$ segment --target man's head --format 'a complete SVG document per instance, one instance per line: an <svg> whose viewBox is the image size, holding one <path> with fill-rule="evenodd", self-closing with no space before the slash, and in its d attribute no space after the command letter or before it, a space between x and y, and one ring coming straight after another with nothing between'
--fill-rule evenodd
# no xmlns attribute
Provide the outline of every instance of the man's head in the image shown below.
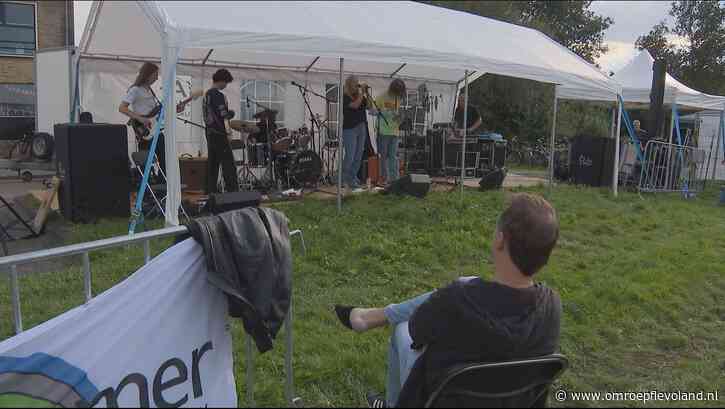
<svg viewBox="0 0 725 409"><path fill-rule="evenodd" d="M510 263L524 276L531 277L543 268L546 264L559 236L559 224L555 209L542 197L530 194L516 194L511 199L510 204L500 217L497 226L494 241L492 246L494 261L497 267Z"/></svg>
<svg viewBox="0 0 725 409"><path fill-rule="evenodd" d="M634 120L633 122L633 126L636 131L639 131L641 128L641 124L639 120Z"/></svg>
<svg viewBox="0 0 725 409"><path fill-rule="evenodd" d="M226 69L223 68L216 71L213 76L212 79L214 86L220 89L224 89L228 83L233 82L233 78L230 72Z"/></svg>
<svg viewBox="0 0 725 409"><path fill-rule="evenodd" d="M396 78L396 79L392 81L390 85L388 90L390 94L396 97L401 98L405 95L406 89L405 83L400 79Z"/></svg>

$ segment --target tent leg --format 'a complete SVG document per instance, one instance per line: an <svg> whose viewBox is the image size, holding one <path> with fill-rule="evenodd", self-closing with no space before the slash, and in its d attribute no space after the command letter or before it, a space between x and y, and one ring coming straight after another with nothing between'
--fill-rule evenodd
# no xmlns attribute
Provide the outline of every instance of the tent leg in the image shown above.
<svg viewBox="0 0 725 409"><path fill-rule="evenodd" d="M554 154L555 142L556 128L558 105L558 85L554 85L554 100L553 111L552 128L550 142L549 163L548 168L549 180L548 187L550 193L553 186L554 172Z"/></svg>
<svg viewBox="0 0 725 409"><path fill-rule="evenodd" d="M613 194L616 198L618 194L619 163L620 155L620 136L622 113L623 108L620 102L618 100L617 104L618 110L618 117L616 125L616 129L614 137L615 139L614 166L613 173L612 188Z"/></svg>
<svg viewBox="0 0 725 409"><path fill-rule="evenodd" d="M341 214L342 210L342 165L343 153L342 149L343 115L343 80L344 58L340 58L339 80L338 85L337 129L338 149L338 165L337 198L337 202L338 214Z"/></svg>
<svg viewBox="0 0 725 409"><path fill-rule="evenodd" d="M465 160L466 150L466 145L468 122L468 103L469 97L468 90L468 75L470 71L466 70L464 80L464 93L465 93L463 129L463 139L462 150L461 167L462 165L461 174L460 186L461 198L464 190L465 180L465 176L466 164Z"/></svg>

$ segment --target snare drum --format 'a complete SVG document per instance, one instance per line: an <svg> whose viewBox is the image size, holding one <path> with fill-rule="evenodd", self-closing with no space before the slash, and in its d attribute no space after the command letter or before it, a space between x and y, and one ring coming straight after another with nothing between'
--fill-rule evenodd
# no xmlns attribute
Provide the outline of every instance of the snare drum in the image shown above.
<svg viewBox="0 0 725 409"><path fill-rule="evenodd" d="M261 143L257 143L251 144L247 144L247 158L249 166L255 166L264 167L267 165L266 154L266 144Z"/></svg>

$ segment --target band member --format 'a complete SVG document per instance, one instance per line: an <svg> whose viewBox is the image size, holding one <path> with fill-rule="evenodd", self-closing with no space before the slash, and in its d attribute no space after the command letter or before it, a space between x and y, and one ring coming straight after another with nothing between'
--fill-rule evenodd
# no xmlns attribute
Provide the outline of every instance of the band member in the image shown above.
<svg viewBox="0 0 725 409"><path fill-rule="evenodd" d="M231 134L231 129L228 121L234 117L234 112L229 110L226 96L221 92L233 79L229 71L225 69L219 69L212 77L213 82L212 87L205 93L203 105L203 113L206 126L206 135L208 151L208 176L206 194L217 193L217 183L220 163L222 167L222 173L226 192L236 192L239 188L234 158L230 144Z"/></svg>
<svg viewBox="0 0 725 409"><path fill-rule="evenodd" d="M400 107L402 99L406 91L405 83L399 79L395 79L391 83L387 91L375 100L378 110L378 124L379 128L378 133L377 144L380 155L380 172L383 179L389 184L399 178L398 147L398 141L400 122Z"/></svg>
<svg viewBox="0 0 725 409"><path fill-rule="evenodd" d="M151 87L158 79L158 66L152 63L147 62L142 65L134 82L127 92L119 106L119 111L130 118L128 125L132 127L136 136L138 151L149 150L152 137L151 132L155 118L161 107L161 103L156 96ZM156 151L161 168L165 170L165 146L163 133L159 133ZM182 112L187 104L201 95L200 91L194 93L176 106L177 113Z"/></svg>
<svg viewBox="0 0 725 409"><path fill-rule="evenodd" d="M345 152L343 162L343 183L347 185L350 189L357 190L361 188L358 176L366 143L367 134L366 111L368 105L365 90L355 75L351 75L346 80L344 85L343 106L343 142Z"/></svg>
<svg viewBox="0 0 725 409"><path fill-rule="evenodd" d="M460 91L457 102L457 106L454 117L454 121L457 129L457 134L459 137L463 137L464 123L465 94ZM468 112L467 117L467 123L465 127L467 128L467 135L470 135L480 127L482 123L481 115L479 111L475 106L468 104L467 108Z"/></svg>

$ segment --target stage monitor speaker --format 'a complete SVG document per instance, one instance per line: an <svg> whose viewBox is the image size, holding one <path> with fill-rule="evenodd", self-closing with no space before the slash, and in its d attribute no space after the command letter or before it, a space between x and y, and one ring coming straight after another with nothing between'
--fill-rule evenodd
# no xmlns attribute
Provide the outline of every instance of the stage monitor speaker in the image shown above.
<svg viewBox="0 0 725 409"><path fill-rule="evenodd" d="M500 168L497 168L485 170L479 183L480 190L492 190L501 188L504 180L508 170L504 167Z"/></svg>
<svg viewBox="0 0 725 409"><path fill-rule="evenodd" d="M409 195L420 198L425 197L430 189L431 181L430 177L425 174L409 174L391 183L389 187L386 189L385 193L393 193L399 195Z"/></svg>
<svg viewBox="0 0 725 409"><path fill-rule="evenodd" d="M62 203L61 210L66 219L76 222L91 222L104 217L121 217L128 218L130 214L130 166L128 152L127 127L122 124L66 124L54 125L54 132L57 163L63 180L60 201Z"/></svg>
<svg viewBox="0 0 725 409"><path fill-rule="evenodd" d="M210 195L208 204L210 212L213 214L218 214L233 210L240 209L246 207L257 207L260 205L262 198L261 193L257 191L239 191L241 192L217 193Z"/></svg>

